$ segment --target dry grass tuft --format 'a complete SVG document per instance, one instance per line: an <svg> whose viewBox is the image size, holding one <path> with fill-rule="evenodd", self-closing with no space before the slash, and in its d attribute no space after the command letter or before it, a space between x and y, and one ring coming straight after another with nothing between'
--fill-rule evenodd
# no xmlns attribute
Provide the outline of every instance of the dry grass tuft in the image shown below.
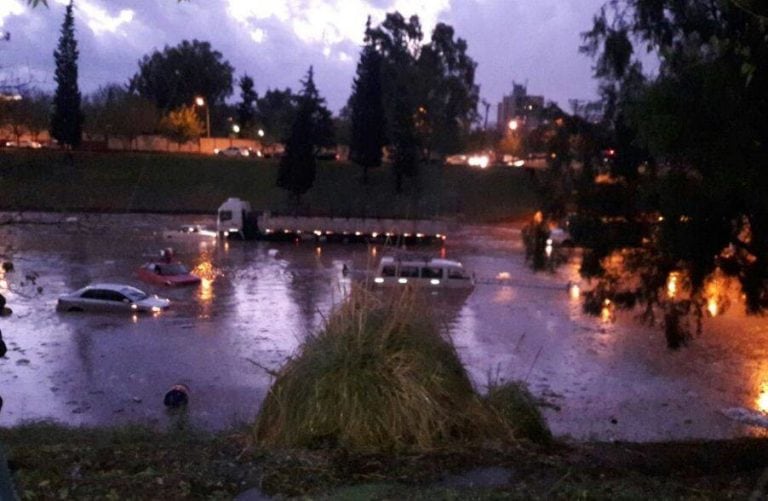
<svg viewBox="0 0 768 501"><path fill-rule="evenodd" d="M524 438L536 443L544 445L552 443L553 437L536 404L535 400L523 383L511 382L506 384L490 386L488 395L483 399L491 409L496 412L504 424L511 429L514 436L518 438Z"/></svg>
<svg viewBox="0 0 768 501"><path fill-rule="evenodd" d="M261 445L275 447L342 448L351 450L378 451L426 450L509 436L509 430L499 422L498 414L490 410L477 396L452 344L443 337L423 302L411 290L384 300L363 290L354 290L349 299L331 315L324 330L306 341L295 358L290 359L280 371L264 402L254 428L255 441Z"/></svg>

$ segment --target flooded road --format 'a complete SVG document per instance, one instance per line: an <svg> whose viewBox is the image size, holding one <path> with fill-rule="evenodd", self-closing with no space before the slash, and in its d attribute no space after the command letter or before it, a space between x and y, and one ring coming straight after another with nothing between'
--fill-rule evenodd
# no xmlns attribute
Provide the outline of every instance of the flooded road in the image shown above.
<svg viewBox="0 0 768 501"><path fill-rule="evenodd" d="M189 421L214 431L253 419L271 381L267 369L276 369L294 352L307 332L316 332L332 307L342 299L353 277L360 277L387 249L356 244L220 242L200 237L168 237L161 231L185 224L213 224L213 218L192 216L116 215L25 215L26 223L0 226L0 260L13 261L16 271L0 276L0 290L15 313L0 320L0 328L10 351L0 362L0 394L6 402L0 414L0 426L10 426L26 420L52 419L69 424L105 425L139 422L163 428L170 420L162 405L163 395L174 383L185 383L190 389ZM737 306L721 317L705 320L704 334L680 352L667 351L661 331L640 324L629 314L620 314L613 324L582 314L580 305L568 297L566 283L576 277L576 262L566 265L556 274L534 274L525 266L519 228L504 226L466 226L452 232L443 253L449 258L460 260L483 281L469 295L434 298L435 306L480 391L491 381L524 380L544 405L543 411L555 435L581 439L654 440L765 435L765 430L727 417L728 410L768 411L768 322L760 318L744 318ZM125 316L117 314L68 314L55 312L56 297L94 281L129 283L172 300L172 309L156 316ZM178 259L206 276L202 286L172 289L140 283L135 270L170 245ZM511 278L503 284L492 279L505 272ZM439 247L420 249L439 255ZM341 272L345 265L353 272L349 276Z"/></svg>

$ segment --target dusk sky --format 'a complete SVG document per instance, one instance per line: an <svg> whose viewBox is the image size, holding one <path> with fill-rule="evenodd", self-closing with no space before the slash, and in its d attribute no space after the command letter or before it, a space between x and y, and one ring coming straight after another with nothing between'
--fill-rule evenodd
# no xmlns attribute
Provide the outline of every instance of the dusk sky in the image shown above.
<svg viewBox="0 0 768 501"><path fill-rule="evenodd" d="M374 25L384 19L384 13L397 10L406 16L418 14L427 39L438 20L454 26L457 35L467 40L470 54L478 63L477 78L482 97L493 104L488 121L495 122L495 104L512 89L512 81L528 84L528 92L557 102L569 111L568 98L595 99L596 84L591 77L592 60L578 53L580 33L590 28L592 18L605 0L195 0L178 4L173 0L75 0L75 24L80 53L80 88L84 94L108 83L124 83L137 71L139 58L167 45L174 46L186 39L208 40L234 67L236 79L245 72L254 78L260 95L268 88L296 88L310 65L314 65L316 84L334 112L344 105L349 96L367 15L371 15ZM0 69L3 81L12 78L35 82L38 87L53 90L53 57L67 0L49 0L49 7L28 8L23 0L0 0L0 30L12 33L10 41L0 41ZM238 88L229 100L237 99Z"/></svg>

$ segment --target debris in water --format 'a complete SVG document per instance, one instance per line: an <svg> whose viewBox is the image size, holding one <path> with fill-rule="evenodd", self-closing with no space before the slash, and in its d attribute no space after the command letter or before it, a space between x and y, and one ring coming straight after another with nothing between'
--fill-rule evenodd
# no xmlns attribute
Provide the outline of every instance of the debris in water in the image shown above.
<svg viewBox="0 0 768 501"><path fill-rule="evenodd" d="M768 414L763 412L753 410L741 407L726 408L721 412L728 418L750 425L768 428Z"/></svg>
<svg viewBox="0 0 768 501"><path fill-rule="evenodd" d="M177 384L172 386L170 390L166 394L164 398L164 405L169 408L174 409L184 407L188 404L188 388L182 384Z"/></svg>

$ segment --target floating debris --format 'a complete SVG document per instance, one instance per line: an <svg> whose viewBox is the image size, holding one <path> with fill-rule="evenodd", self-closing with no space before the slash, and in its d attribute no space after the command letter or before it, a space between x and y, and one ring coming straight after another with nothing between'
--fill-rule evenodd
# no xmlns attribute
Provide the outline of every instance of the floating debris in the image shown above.
<svg viewBox="0 0 768 501"><path fill-rule="evenodd" d="M722 412L726 417L749 425L762 427L764 428L768 428L768 413L758 411L741 407L726 408Z"/></svg>
<svg viewBox="0 0 768 501"><path fill-rule="evenodd" d="M177 384L172 386L170 390L166 394L164 398L164 405L169 408L175 409L187 406L189 400L188 393L188 388L182 384Z"/></svg>

